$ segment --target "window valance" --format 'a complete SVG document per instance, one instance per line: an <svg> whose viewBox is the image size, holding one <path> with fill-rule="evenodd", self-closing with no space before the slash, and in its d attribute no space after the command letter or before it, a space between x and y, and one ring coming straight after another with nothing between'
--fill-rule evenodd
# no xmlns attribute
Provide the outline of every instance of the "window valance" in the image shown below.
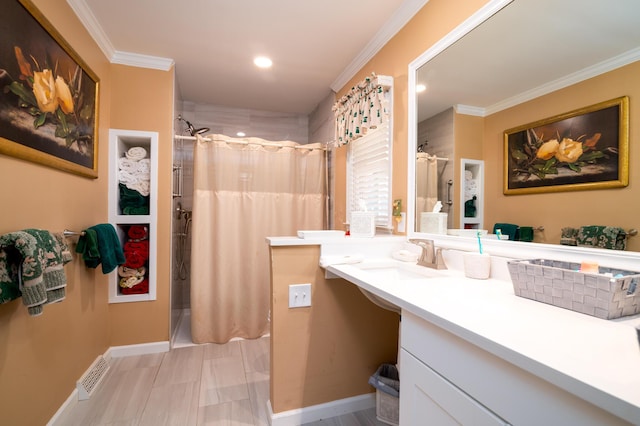
<svg viewBox="0 0 640 426"><path fill-rule="evenodd" d="M374 73L355 86L339 100L334 104L333 109L335 116L335 139L338 146L344 145L367 133L370 129L374 129L385 123L389 122L391 112L389 99L387 93L393 85L393 78L388 76L378 76Z"/></svg>

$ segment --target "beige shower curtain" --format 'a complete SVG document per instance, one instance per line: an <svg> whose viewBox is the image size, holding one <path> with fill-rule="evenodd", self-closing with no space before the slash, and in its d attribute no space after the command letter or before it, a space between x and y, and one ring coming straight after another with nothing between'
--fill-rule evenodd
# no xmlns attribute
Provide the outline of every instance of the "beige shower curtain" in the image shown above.
<svg viewBox="0 0 640 426"><path fill-rule="evenodd" d="M194 148L194 183L191 274L191 326L192 338L195 343L224 343L235 337L256 338L269 332L269 306L270 293L268 245L265 238L269 236L293 236L300 229L323 229L325 202L325 152L321 150L294 149L297 144L290 142L280 142L281 147L236 144L235 141L266 142L255 138L236 139L221 135L208 135L206 140L198 136Z"/></svg>
<svg viewBox="0 0 640 426"><path fill-rule="evenodd" d="M417 153L416 162L416 222L419 227L422 212L431 212L438 200L438 179L437 156L431 156L426 153ZM422 230L418 229L419 233Z"/></svg>

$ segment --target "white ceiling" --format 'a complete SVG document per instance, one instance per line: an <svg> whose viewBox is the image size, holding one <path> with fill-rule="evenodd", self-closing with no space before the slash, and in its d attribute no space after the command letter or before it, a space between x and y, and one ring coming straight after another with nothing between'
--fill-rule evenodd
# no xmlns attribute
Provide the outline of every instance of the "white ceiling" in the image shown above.
<svg viewBox="0 0 640 426"><path fill-rule="evenodd" d="M333 90L339 90L428 0L324 0L320 1L298 0L67 0L109 59L116 63L138 64L154 68L166 69L175 63L178 88L183 100L199 103L272 111L308 114ZM275 63L270 70L259 70L251 63L256 55L268 55Z"/></svg>

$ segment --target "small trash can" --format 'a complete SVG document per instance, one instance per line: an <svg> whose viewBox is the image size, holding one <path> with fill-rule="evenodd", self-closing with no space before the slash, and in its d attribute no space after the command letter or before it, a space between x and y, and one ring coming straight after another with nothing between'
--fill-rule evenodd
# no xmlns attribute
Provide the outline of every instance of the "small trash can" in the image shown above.
<svg viewBox="0 0 640 426"><path fill-rule="evenodd" d="M400 391L399 373L397 367L392 364L382 364L373 375L369 378L368 383L376 389L376 416L379 421L396 426L399 424L399 389Z"/></svg>

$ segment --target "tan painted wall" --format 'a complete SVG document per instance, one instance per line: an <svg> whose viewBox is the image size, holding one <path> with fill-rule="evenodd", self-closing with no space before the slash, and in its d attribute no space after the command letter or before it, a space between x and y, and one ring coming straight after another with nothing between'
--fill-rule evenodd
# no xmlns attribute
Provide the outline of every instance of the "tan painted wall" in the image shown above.
<svg viewBox="0 0 640 426"><path fill-rule="evenodd" d="M460 158L482 160L483 158L483 148L484 118L475 116L465 115L454 113L454 138L455 142L454 155L454 160L451 164L455 169L453 181L454 181L454 192L453 199L454 215L453 228L460 228L460 218L463 207L458 200L460 200L461 183L460 174Z"/></svg>
<svg viewBox="0 0 640 426"><path fill-rule="evenodd" d="M351 81L342 88L337 95L338 99L357 83L373 72L380 75L388 75L394 77L393 138L393 158L392 199L402 199L405 207L407 198L407 128L408 118L407 114L408 96L407 92L408 78L408 65L420 55L475 12L487 2L487 0L430 0L354 77ZM336 149L334 228L343 229L346 216L346 148Z"/></svg>
<svg viewBox="0 0 640 426"><path fill-rule="evenodd" d="M535 233L535 242L559 243L561 228L566 226L599 225L621 226L626 229L640 228L640 224L636 210L640 203L640 187L637 181L637 172L640 162L637 151L640 146L639 136L640 116L636 113L637 103L640 98L640 81L636 78L640 73L640 61L630 65L492 115L486 118L484 138L485 182L485 226L491 228L495 222L506 222L530 226L545 226L545 233ZM630 100L630 159L629 186L625 188L538 194L513 195L503 196L503 134L504 130L618 97L628 95ZM640 251L640 237L631 237L628 241L628 250Z"/></svg>
<svg viewBox="0 0 640 426"><path fill-rule="evenodd" d="M65 267L67 276L66 299L58 304L45 306L43 316L29 318L20 298L0 307L0 409L2 413L0 423L10 425L41 425L47 422L73 390L76 382L93 361L109 347L109 328L107 280L99 270L88 270L77 257ZM0 155L0 179L3 183L0 193L3 200L0 212L0 234L31 227L60 231L66 228L78 230L107 220L107 175L108 129L110 120L111 98L110 65L64 0L36 0L36 4L62 35L100 78L100 105L98 145L98 179L88 179L42 166Z"/></svg>
<svg viewBox="0 0 640 426"><path fill-rule="evenodd" d="M172 148L173 90L174 72L145 69L120 65L112 65L112 96L111 127L131 130L154 131L159 133L158 165L159 169L158 206L157 281L157 300L148 302L109 304L110 344L114 346L169 340L171 260L171 192Z"/></svg>
<svg viewBox="0 0 640 426"><path fill-rule="evenodd" d="M110 64L64 0L34 0L35 4L74 49L100 78L98 165L99 178L93 180L0 155L0 180L5 182L0 193L4 201L0 213L0 233L32 227L58 231L65 229L79 230L108 220L107 202L108 182L108 130L112 127L129 129L158 131L160 135L158 293L157 302L108 305L108 280L100 271L86 268L78 256L64 268L67 275L67 296L61 303L46 306L41 317L29 317L20 299L0 306L0 408L2 412L2 424L45 425L75 388L75 383L95 359L110 346L168 340L170 257L170 191L173 73L138 69Z"/></svg>
<svg viewBox="0 0 640 426"><path fill-rule="evenodd" d="M341 279L326 280L322 269L318 265L320 253L320 246L302 246L298 247L271 247L271 298L271 378L270 399L274 413L305 407L372 392L373 388L366 383L382 362L395 362L397 354L399 315L379 308L363 296L355 285ZM288 309L288 285L301 283L312 283L312 307Z"/></svg>

